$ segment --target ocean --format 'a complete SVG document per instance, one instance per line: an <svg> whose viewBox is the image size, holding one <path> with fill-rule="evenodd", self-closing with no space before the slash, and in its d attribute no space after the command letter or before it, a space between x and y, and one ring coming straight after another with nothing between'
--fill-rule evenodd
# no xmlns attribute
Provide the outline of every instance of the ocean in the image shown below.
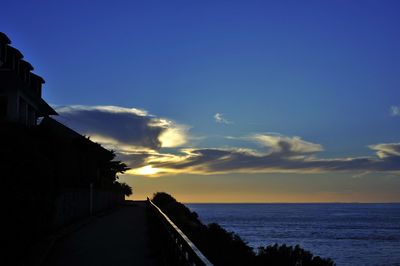
<svg viewBox="0 0 400 266"><path fill-rule="evenodd" d="M345 203L297 204L282 204L184 204L198 214L201 221L206 224L216 222L229 231L235 232L253 248L264 245L270 245L274 243L292 245L298 244L303 248L310 251L315 255L332 258L338 266L345 265L400 265L400 204L396 203L390 204L350 204Z"/></svg>

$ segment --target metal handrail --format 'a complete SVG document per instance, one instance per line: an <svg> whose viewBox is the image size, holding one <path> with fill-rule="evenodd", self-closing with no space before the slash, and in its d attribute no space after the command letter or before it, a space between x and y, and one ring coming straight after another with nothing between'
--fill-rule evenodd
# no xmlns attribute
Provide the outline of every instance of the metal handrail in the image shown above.
<svg viewBox="0 0 400 266"><path fill-rule="evenodd" d="M161 221L168 232L168 236L171 238L172 242L176 247L176 249L182 254L181 259L185 260L187 265L191 265L195 266L199 265L208 266L214 266L190 240L171 220L163 211L148 198L147 199L148 203L153 209L161 220Z"/></svg>

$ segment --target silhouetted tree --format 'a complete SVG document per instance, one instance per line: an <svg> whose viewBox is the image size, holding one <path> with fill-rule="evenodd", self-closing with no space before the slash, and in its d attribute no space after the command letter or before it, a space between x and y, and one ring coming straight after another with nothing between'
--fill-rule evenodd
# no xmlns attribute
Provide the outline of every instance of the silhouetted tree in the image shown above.
<svg viewBox="0 0 400 266"><path fill-rule="evenodd" d="M114 160L116 156L115 152L111 150L112 151L109 151L106 158L102 162L99 166L101 170L101 175L103 179L103 186L107 187L111 187L119 178L117 174L119 173L123 173L128 170L130 169L126 164L120 161L118 161Z"/></svg>
<svg viewBox="0 0 400 266"><path fill-rule="evenodd" d="M129 185L125 183L121 183L121 187L122 191L123 192L125 196L129 196L132 195L132 189L130 185L129 187Z"/></svg>

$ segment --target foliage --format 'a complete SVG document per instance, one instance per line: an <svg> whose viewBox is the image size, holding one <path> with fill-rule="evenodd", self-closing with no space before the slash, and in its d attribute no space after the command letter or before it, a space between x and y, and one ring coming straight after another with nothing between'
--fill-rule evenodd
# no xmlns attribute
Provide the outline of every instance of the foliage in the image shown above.
<svg viewBox="0 0 400 266"><path fill-rule="evenodd" d="M125 196L129 196L133 194L131 186L129 186L129 185L125 183L121 183L121 187L123 192Z"/></svg>
<svg viewBox="0 0 400 266"><path fill-rule="evenodd" d="M109 184L111 184L118 179L118 173L123 173L128 170L130 169L126 164L120 161L118 161L114 160L116 156L115 152L113 151L107 151L107 155L105 159L101 162L100 168L102 172L102 176L106 178L109 182Z"/></svg>
<svg viewBox="0 0 400 266"><path fill-rule="evenodd" d="M170 219L172 217L176 220L178 224L184 225L187 223L201 225L201 223L198 219L198 215L194 212L191 212L189 208L187 208L183 203L177 202L175 198L168 194L163 192L159 192L154 194L153 198L153 202L169 215Z"/></svg>
<svg viewBox="0 0 400 266"><path fill-rule="evenodd" d="M226 231L226 230L216 223L212 223L207 226L207 230L202 244L199 248L204 251L207 257L216 265L252 265L254 260L254 253L251 247L250 247L235 233Z"/></svg>
<svg viewBox="0 0 400 266"><path fill-rule="evenodd" d="M103 181L103 186L107 187L111 187L114 191L121 192L126 196L129 196L133 194L132 187L125 183L121 183L117 181L119 178L117 174L122 173L130 169L126 164L120 161L115 160L116 155L114 150L106 150L106 155L105 159L100 166L101 171L101 175L105 178L106 182ZM102 147L99 143L94 143L100 147Z"/></svg>
<svg viewBox="0 0 400 266"><path fill-rule="evenodd" d="M276 244L272 246L260 247L256 253L236 234L232 232L228 232L219 225L215 223L207 225L202 224L195 212L191 212L187 207L165 192L159 192L154 194L152 201L166 213L169 218L184 232L214 265L282 265L325 266L332 266L336 264L330 259L324 259L317 256L313 256L310 252L303 249L298 246L293 247L284 245L280 246Z"/></svg>
<svg viewBox="0 0 400 266"><path fill-rule="evenodd" d="M130 169L126 164L120 161L116 161L114 160L116 156L115 151L112 150L110 151L111 157L109 161L109 167L110 171L114 172L115 173L123 173L128 170Z"/></svg>
<svg viewBox="0 0 400 266"><path fill-rule="evenodd" d="M133 194L132 187L130 186L126 183L121 183L117 181L116 180L113 184L113 190L119 193L122 192L125 196L129 196Z"/></svg>
<svg viewBox="0 0 400 266"><path fill-rule="evenodd" d="M258 252L256 258L256 265L279 265L285 266L296 265L306 265L310 266L325 265L334 265L334 262L330 259L323 259L318 256L313 256L310 252L303 249L298 245L294 247L290 246L282 245L275 244L275 245L263 247L258 247Z"/></svg>

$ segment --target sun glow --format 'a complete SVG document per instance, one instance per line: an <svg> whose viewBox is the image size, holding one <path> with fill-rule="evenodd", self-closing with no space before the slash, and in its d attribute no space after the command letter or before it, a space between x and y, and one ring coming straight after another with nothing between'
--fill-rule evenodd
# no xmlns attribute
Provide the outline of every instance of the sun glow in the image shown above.
<svg viewBox="0 0 400 266"><path fill-rule="evenodd" d="M153 168L151 165L147 165L136 169L129 170L128 172L129 172L136 175L154 175L156 174L161 170L157 168Z"/></svg>
<svg viewBox="0 0 400 266"><path fill-rule="evenodd" d="M187 133L188 129L186 126L178 125L170 125L170 127L166 129L165 130L159 137L159 141L161 142L162 147L166 148L183 146L182 145L186 143L187 143Z"/></svg>

